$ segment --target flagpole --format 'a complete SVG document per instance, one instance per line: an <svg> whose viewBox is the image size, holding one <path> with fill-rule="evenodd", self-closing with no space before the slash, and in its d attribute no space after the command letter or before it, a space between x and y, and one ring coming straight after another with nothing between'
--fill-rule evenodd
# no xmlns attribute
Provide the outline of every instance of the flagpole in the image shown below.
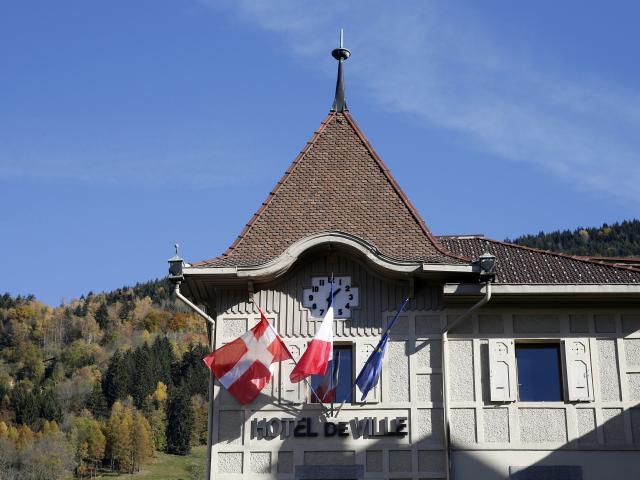
<svg viewBox="0 0 640 480"><path fill-rule="evenodd" d="M333 308L333 298L334 276L334 272L332 271L331 279L330 294L330 303L328 308ZM330 385L333 389L333 374L335 370L336 366L336 361L333 355L333 342L331 346L332 350L332 369L331 376ZM337 384L336 389L331 400L330 416L333 417L334 406L334 402L337 391ZM339 361L339 356L338 359Z"/></svg>
<svg viewBox="0 0 640 480"><path fill-rule="evenodd" d="M321 400L313 388L307 377L305 377L304 380L307 385L310 389L316 399L318 399L322 408L325 413L328 411L326 407L323 404ZM261 315L267 318L263 311L253 298L251 298L251 302L255 305ZM291 359L296 366L299 364L291 354ZM276 329L276 333L282 338L277 330Z"/></svg>
<svg viewBox="0 0 640 480"><path fill-rule="evenodd" d="M411 297L407 297L404 301L392 320L388 325L384 333L371 354L370 357L377 351L386 335L390 333L391 328L392 328L407 304ZM337 418L345 403L346 399L342 401L342 402L336 413L335 417ZM358 377L357 377L353 384L351 390L352 395L353 395L357 385L357 381Z"/></svg>

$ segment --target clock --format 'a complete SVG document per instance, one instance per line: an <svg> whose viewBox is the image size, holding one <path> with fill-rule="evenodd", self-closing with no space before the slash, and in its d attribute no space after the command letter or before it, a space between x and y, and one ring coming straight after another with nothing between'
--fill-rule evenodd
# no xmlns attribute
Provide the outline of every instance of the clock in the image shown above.
<svg viewBox="0 0 640 480"><path fill-rule="evenodd" d="M352 309L359 306L359 301L358 288L352 285L350 276L338 276L333 278L333 300L334 318L350 318ZM322 276L318 277L312 277L311 287L303 289L303 306L309 309L312 317L320 318L324 316L328 307L332 278L331 276Z"/></svg>

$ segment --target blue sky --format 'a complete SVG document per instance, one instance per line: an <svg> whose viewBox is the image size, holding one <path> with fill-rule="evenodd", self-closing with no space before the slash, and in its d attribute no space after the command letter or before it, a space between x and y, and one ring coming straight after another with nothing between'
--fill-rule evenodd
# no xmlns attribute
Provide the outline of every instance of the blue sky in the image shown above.
<svg viewBox="0 0 640 480"><path fill-rule="evenodd" d="M164 275L174 241L179 242L188 261L209 258L222 252L233 240L330 109L337 67L330 55L341 26L353 55L346 65L347 99L351 112L435 234L482 233L500 239L538 231L591 226L637 217L640 200L640 77L637 59L639 3L582 2L439 1L369 2L161 0L59 1L0 1L0 197L3 207L0 248L5 257L0 292L33 293L50 304Z"/></svg>

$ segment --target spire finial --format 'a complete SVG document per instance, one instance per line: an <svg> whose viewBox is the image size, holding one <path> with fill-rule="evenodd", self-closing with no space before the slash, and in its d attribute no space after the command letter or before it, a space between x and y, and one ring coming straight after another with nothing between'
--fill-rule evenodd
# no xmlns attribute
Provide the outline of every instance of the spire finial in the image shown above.
<svg viewBox="0 0 640 480"><path fill-rule="evenodd" d="M338 72L335 96L331 111L341 112L348 110L345 99L345 92L342 65L350 56L351 52L347 49L343 47L343 29L340 29L340 46L332 51L332 55L338 62Z"/></svg>

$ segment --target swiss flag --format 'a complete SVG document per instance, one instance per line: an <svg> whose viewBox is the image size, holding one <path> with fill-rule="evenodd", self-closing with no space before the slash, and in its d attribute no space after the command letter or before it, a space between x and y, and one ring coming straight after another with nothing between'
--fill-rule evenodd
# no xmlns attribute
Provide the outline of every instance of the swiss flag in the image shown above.
<svg viewBox="0 0 640 480"><path fill-rule="evenodd" d="M271 325L260 308L261 319L257 325L235 340L223 346L206 356L203 360L218 380L236 399L239 403L244 404L252 402L271 379L273 364L292 358L291 354L277 332Z"/></svg>

